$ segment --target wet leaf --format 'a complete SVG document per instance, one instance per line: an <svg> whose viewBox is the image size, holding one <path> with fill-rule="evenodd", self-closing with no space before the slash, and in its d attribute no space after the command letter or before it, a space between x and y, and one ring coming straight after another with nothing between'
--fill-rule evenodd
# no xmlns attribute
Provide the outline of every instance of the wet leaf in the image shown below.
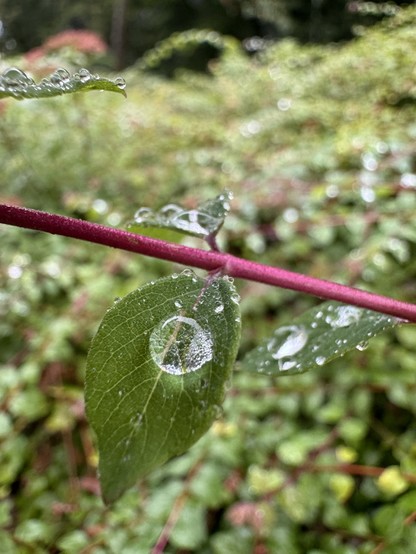
<svg viewBox="0 0 416 554"><path fill-rule="evenodd" d="M179 232L180 233L207 239L216 235L223 224L225 218L229 213L232 196L231 192L224 192L216 197L201 204L194 209L187 209L175 204L169 204L163 207L158 212L146 207L139 208L134 217L134 221L129 224L129 230L140 232L144 229L161 229Z"/></svg>
<svg viewBox="0 0 416 554"><path fill-rule="evenodd" d="M220 412L226 384L230 377L239 342L240 322L237 296L232 282L227 277L215 279L207 286L204 280L185 270L183 274L161 279L143 286L117 302L108 310L92 343L87 362L86 387L87 416L98 438L100 481L105 502L113 502L140 477L174 456L183 453L203 435Z"/></svg>
<svg viewBox="0 0 416 554"><path fill-rule="evenodd" d="M76 73L71 76L69 72L63 68L59 68L48 77L43 79L38 83L18 68L10 67L0 75L0 98L12 97L19 100L23 99L44 98L56 96L69 93L89 91L90 90L103 90L121 93L125 96L125 81L121 78L117 78L113 81L90 73L87 69L81 69Z"/></svg>
<svg viewBox="0 0 416 554"><path fill-rule="evenodd" d="M369 340L378 333L402 323L400 319L357 307L334 302L326 302L301 315L288 325L277 328L273 335L247 354L242 363L242 368L249 371L254 371L276 376L302 373L311 368L322 365L352 349L364 350L367 346Z"/></svg>

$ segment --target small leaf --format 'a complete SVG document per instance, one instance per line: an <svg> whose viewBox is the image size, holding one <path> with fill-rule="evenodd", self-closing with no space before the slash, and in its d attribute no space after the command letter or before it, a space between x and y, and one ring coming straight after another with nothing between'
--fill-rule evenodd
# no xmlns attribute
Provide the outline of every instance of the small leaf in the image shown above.
<svg viewBox="0 0 416 554"><path fill-rule="evenodd" d="M368 340L377 334L403 322L399 319L369 310L334 302L326 302L302 314L290 324L276 329L272 337L264 340L261 345L249 352L245 357L242 363L242 369L277 376L302 373L313 367L320 366L354 348L364 350L367 346Z"/></svg>
<svg viewBox="0 0 416 554"><path fill-rule="evenodd" d="M113 81L92 74L86 69L81 69L72 76L66 69L60 68L58 69L48 77L43 79L38 83L18 68L12 67L3 72L0 76L0 98L12 97L19 100L24 99L43 98L56 96L64 94L92 90L103 90L122 93L125 97L125 81L121 78L117 78Z"/></svg>
<svg viewBox="0 0 416 554"><path fill-rule="evenodd" d="M156 212L146 207L138 209L134 217L134 221L129 224L129 229L133 231L139 231L150 228L165 229L203 238L208 239L215 236L223 224L225 218L229 212L232 196L232 192L225 192L215 198L204 203L193 209L186 209L175 204L168 204Z"/></svg>
<svg viewBox="0 0 416 554"><path fill-rule="evenodd" d="M86 385L86 402L87 414L98 440L100 478L103 496L106 502L113 502L140 477L174 456L183 453L205 433L220 412L227 382L230 378L239 343L240 327L239 309L235 288L227 277L216 278L209 284L186 269L181 275L164 278L133 291L108 310L92 343L87 362Z"/></svg>

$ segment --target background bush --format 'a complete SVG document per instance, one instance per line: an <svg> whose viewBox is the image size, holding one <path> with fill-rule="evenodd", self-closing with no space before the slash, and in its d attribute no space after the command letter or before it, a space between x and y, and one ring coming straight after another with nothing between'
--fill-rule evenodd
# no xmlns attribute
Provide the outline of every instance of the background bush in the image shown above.
<svg viewBox="0 0 416 554"><path fill-rule="evenodd" d="M230 553L368 553L381 544L387 553L410 552L416 538L414 519L416 500L415 367L416 331L412 325L384 335L314 373L281 379L243 374L238 367L220 419L189 452L150 475L111 509L104 508L97 494L96 455L83 410L83 372L88 345L107 307L118 297L147 281L175 270L169 264L58 237L3 226L0 230L0 363L0 521L3 552L149 553L169 517L178 517L165 552ZM190 206L227 188L235 191L234 211L222 233L223 247L237 255L415 301L415 199L416 173L414 112L416 97L414 66L416 9L410 8L345 46L299 46L290 39L270 46L251 58L229 40L220 59L211 63L209 76L182 71L170 82L133 66L125 72L129 98L93 93L48 101L2 102L0 126L1 200L123 227L142 204L156 208L170 201L181 201ZM273 329L318 301L308 297L241 281L243 320L242 354Z"/></svg>

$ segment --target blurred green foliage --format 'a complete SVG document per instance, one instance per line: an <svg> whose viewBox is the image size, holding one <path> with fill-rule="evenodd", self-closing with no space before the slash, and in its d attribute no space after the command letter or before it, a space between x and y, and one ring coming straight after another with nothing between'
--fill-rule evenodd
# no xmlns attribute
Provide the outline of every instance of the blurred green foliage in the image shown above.
<svg viewBox="0 0 416 554"><path fill-rule="evenodd" d="M58 237L2 226L0 278L0 537L3 553L150 553L169 517L177 518L165 551L223 554L259 552L365 554L382 544L386 553L411 552L416 540L415 326L406 326L372 340L366 350L353 352L309 374L279 379L237 371L220 419L188 453L162 467L129 492L111 509L104 508L97 492L96 455L83 410L83 378L86 353L98 323L113 299L152 279L175 270L169 264ZM253 58L231 47L211 67L210 77L182 72L169 82L133 68L126 72L128 99L96 93L41 101L2 101L0 125L1 199L117 226L126 224L141 205L157 207L175 200L191 207L227 188L234 192L233 210L218 238L224 248L235 254L412 301L416 296L415 273L416 227L415 84L416 9L412 7L344 47L297 46L293 41L280 42ZM314 299L252 283L239 283L243 315L242 355L277 327L318 302ZM195 238L186 238L187 244L201 244Z"/></svg>

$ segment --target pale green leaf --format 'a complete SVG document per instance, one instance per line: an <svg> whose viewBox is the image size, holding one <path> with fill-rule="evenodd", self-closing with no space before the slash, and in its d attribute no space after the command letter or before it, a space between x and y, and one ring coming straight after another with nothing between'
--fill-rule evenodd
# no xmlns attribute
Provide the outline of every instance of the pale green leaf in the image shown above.
<svg viewBox="0 0 416 554"><path fill-rule="evenodd" d="M132 231L140 232L145 229L161 229L173 231L207 239L216 235L223 224L225 218L229 213L232 196L231 192L224 192L215 198L201 204L194 209L187 209L175 204L169 204L163 207L158 212L146 207L138 209L134 217L134 221L130 223L128 227Z"/></svg>
<svg viewBox="0 0 416 554"><path fill-rule="evenodd" d="M242 369L263 373L276 376L302 373L311 368L322 365L352 349L364 350L369 340L378 333L402 323L399 319L372 311L335 302L326 302L302 314L287 325L277 328L272 336L264 340L261 344L246 355L242 363Z"/></svg>
<svg viewBox="0 0 416 554"><path fill-rule="evenodd" d="M103 497L107 503L114 501L139 478L172 457L183 453L204 434L221 411L221 405L237 352L240 334L240 322L238 296L230 279L226 277L216 278L209 283L186 270L182 274L161 279L143 286L117 302L108 310L92 343L87 362L86 387L86 405L88 418L97 436L99 455L99 470Z"/></svg>
<svg viewBox="0 0 416 554"><path fill-rule="evenodd" d="M93 90L103 90L122 93L125 97L125 81L121 78L117 78L113 81L90 73L87 69L81 69L72 76L66 69L59 68L48 77L44 78L38 83L18 68L12 67L4 71L0 76L0 98L12 97L19 100L24 99L43 98L56 96L69 93L82 92Z"/></svg>

